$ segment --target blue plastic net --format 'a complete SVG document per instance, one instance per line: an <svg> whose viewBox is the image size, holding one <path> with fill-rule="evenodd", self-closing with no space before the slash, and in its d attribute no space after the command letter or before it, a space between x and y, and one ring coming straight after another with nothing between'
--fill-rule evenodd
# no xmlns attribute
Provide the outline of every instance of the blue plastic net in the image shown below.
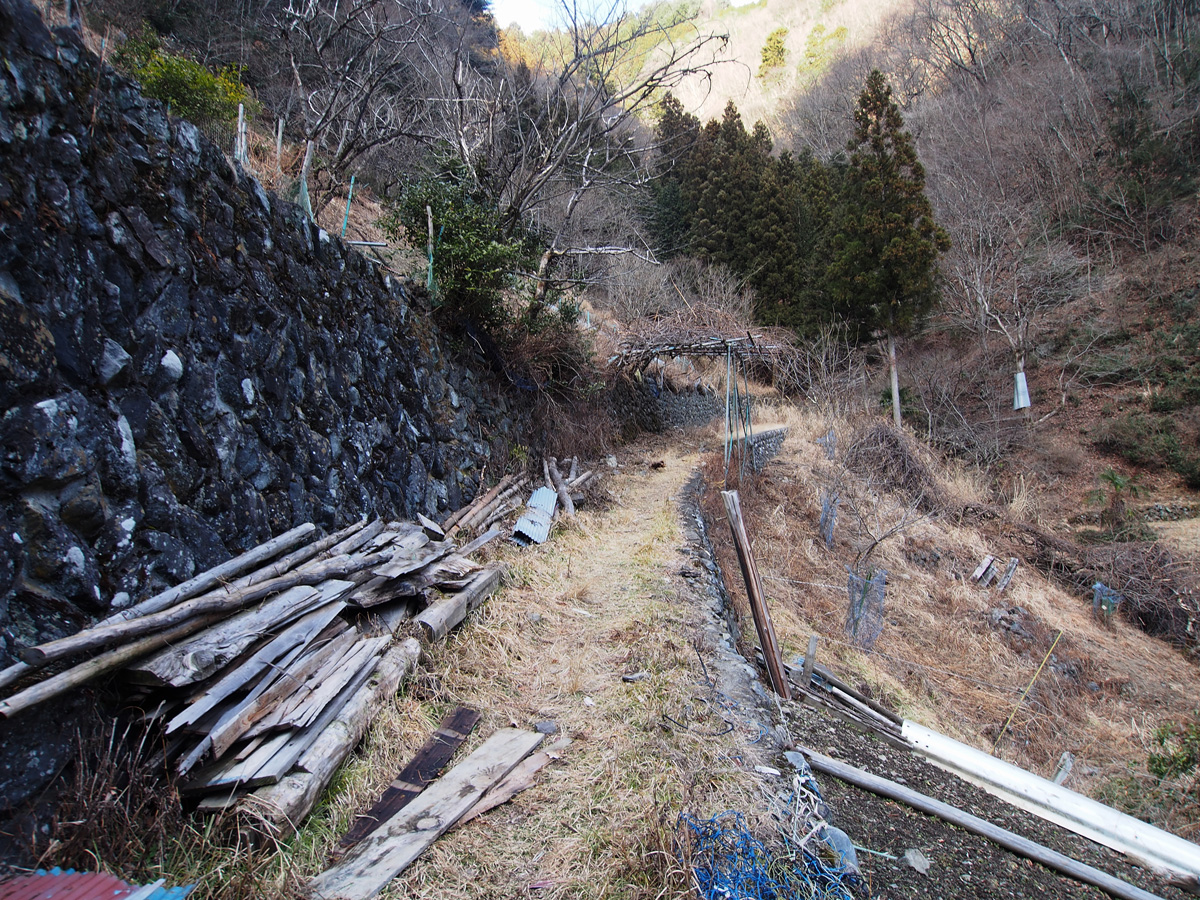
<svg viewBox="0 0 1200 900"><path fill-rule="evenodd" d="M701 900L789 900L793 898L851 900L855 875L848 870L829 865L818 856L802 848L773 853L751 834L741 814L730 810L704 822L685 814L679 819L691 838L691 866Z"/></svg>

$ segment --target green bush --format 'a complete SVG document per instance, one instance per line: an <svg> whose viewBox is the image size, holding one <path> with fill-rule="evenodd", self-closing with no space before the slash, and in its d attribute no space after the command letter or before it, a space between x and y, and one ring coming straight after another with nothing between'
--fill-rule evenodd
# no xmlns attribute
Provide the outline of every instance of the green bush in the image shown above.
<svg viewBox="0 0 1200 900"><path fill-rule="evenodd" d="M186 57L165 50L158 39L148 30L122 44L114 58L115 64L140 82L145 95L170 104L172 114L197 122L231 122L236 119L239 104L252 105L252 99L246 86L241 81L239 68L229 65L215 73Z"/></svg>
<svg viewBox="0 0 1200 900"><path fill-rule="evenodd" d="M533 247L528 241L513 240L506 235L496 205L470 191L462 172L453 169L438 176L428 176L408 186L390 214L380 221L381 227L395 239L405 232L416 246L421 246L428 227L427 205L432 213L434 232L433 271L434 277L433 292L435 307L448 325L461 327L470 325L494 332L510 319L503 304L502 290L515 284L514 272L531 266Z"/></svg>

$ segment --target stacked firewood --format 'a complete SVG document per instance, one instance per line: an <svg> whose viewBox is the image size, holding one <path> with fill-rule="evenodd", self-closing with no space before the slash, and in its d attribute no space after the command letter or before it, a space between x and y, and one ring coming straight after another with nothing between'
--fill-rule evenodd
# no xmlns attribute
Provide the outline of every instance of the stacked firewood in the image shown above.
<svg viewBox="0 0 1200 900"><path fill-rule="evenodd" d="M414 665L421 648L416 640L395 642L394 631L412 619L425 640L439 640L496 586L500 572L473 564L467 557L500 533L493 530L460 548L431 522L426 525L365 520L319 540L314 525L301 526L218 567L74 635L21 651L22 661L0 674L0 686L16 683L20 690L0 702L0 715L9 717L104 674L123 669L126 705L139 705L148 719L161 721L167 736L165 757L179 776L182 794L201 798L201 808L223 807L249 790L277 784L297 768L302 802L271 800L293 823L307 813L323 785L310 784L314 769L334 771L328 756L348 753L369 722L373 699L394 691L404 673ZM49 678L37 679L51 663L76 662ZM316 759L308 759L333 731L337 747L322 746Z"/></svg>

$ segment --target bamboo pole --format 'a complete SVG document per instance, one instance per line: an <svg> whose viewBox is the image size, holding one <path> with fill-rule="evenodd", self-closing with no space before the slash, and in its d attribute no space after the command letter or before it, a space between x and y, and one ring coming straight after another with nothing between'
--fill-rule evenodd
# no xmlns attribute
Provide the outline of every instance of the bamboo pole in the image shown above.
<svg viewBox="0 0 1200 900"><path fill-rule="evenodd" d="M189 621L171 630L146 637L102 654L25 689L0 702L0 717L9 718L25 709L68 692L95 678L119 668L151 652L205 628L219 619L220 615L210 615Z"/></svg>
<svg viewBox="0 0 1200 900"><path fill-rule="evenodd" d="M778 695L785 699L791 699L791 693L770 615L766 604L760 575L752 551L741 511L739 494L735 491L721 491L731 528L739 562L746 586L752 613L769 674L772 687Z"/></svg>

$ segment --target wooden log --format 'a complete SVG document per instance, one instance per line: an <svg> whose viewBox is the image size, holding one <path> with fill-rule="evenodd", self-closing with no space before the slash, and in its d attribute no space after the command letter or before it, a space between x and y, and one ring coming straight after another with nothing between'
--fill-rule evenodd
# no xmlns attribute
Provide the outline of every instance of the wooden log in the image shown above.
<svg viewBox="0 0 1200 900"><path fill-rule="evenodd" d="M415 617L415 621L421 626L424 640L428 642L441 640L488 596L493 592L499 583L501 572L499 568L486 568L475 577L467 588L454 594L449 594L424 609Z"/></svg>
<svg viewBox="0 0 1200 900"><path fill-rule="evenodd" d="M359 815L339 843L339 848L344 851L363 839L422 792L426 786L439 776L455 751L475 727L481 717L477 711L464 707L459 707L443 719L438 729L429 737L367 812Z"/></svg>
<svg viewBox="0 0 1200 900"><path fill-rule="evenodd" d="M490 529L498 522L516 510L518 506L510 501L505 500L501 502L485 520L481 523L481 527Z"/></svg>
<svg viewBox="0 0 1200 900"><path fill-rule="evenodd" d="M187 642L174 645L130 668L130 676L143 684L182 687L205 679L235 660L269 633L322 606L339 601L353 589L353 583L331 578L317 587L299 585L274 596L258 607L239 611Z"/></svg>
<svg viewBox="0 0 1200 900"><path fill-rule="evenodd" d="M961 810L904 786L832 759L807 748L800 748L813 769L874 793L905 804L983 837L1004 848L1084 883L1092 885L1121 900L1160 900L1155 895L1100 870L1096 869Z"/></svg>
<svg viewBox="0 0 1200 900"><path fill-rule="evenodd" d="M329 579L340 578L381 564L391 559L390 551L360 557L338 556L312 567L270 580L241 591L228 594L221 592L207 594L176 605L169 609L132 620L94 627L71 636L22 650L19 656L32 666L40 666L77 654L174 626L195 616L216 612L230 613L279 592L295 586L319 584Z"/></svg>
<svg viewBox="0 0 1200 900"><path fill-rule="evenodd" d="M443 527L447 539L452 538L462 527L459 523L496 498L504 490L511 485L512 476L506 475L494 486L456 514L457 518L453 516L444 523Z"/></svg>
<svg viewBox="0 0 1200 900"><path fill-rule="evenodd" d="M5 688L32 672L34 669L26 663L19 661L0 671L0 689Z"/></svg>
<svg viewBox="0 0 1200 900"><path fill-rule="evenodd" d="M363 737L378 707L395 695L400 683L415 667L420 655L420 644L414 639L410 638L386 651L370 677L329 722L299 761L299 770L291 773L277 783L254 792L247 807L265 828L277 835L294 831L312 809L339 767Z"/></svg>
<svg viewBox="0 0 1200 900"><path fill-rule="evenodd" d="M92 627L97 628L158 612L184 600L197 596L294 546L310 537L317 529L312 523L305 523L271 540L140 603L117 612Z"/></svg>
<svg viewBox="0 0 1200 900"><path fill-rule="evenodd" d="M222 587L227 592L231 592L278 577L285 575L292 570L313 560L318 560L330 555L341 555L331 552L335 546L352 538L367 526L367 520L363 519L339 531L325 537L284 556L264 567L248 574Z"/></svg>
<svg viewBox="0 0 1200 900"><path fill-rule="evenodd" d="M313 878L308 885L310 896L327 900L367 900L381 891L478 801L487 790L499 781L540 744L542 735L512 728L499 731L477 748L474 752L379 829L358 844L341 863Z"/></svg>
<svg viewBox="0 0 1200 900"><path fill-rule="evenodd" d="M578 474L579 463L578 456L571 456L568 474L565 476L565 480L569 483L573 481L577 478Z"/></svg>
<svg viewBox="0 0 1200 900"><path fill-rule="evenodd" d="M557 466L557 460L551 456L548 461L549 476L554 488L558 495L560 504L565 514L570 518L575 518L575 507L562 475Z"/></svg>
<svg viewBox="0 0 1200 900"><path fill-rule="evenodd" d="M459 530L472 530L486 524L493 515L495 511L503 506L504 502L523 489L528 482L528 477L521 476L487 503L475 509L459 523Z"/></svg>
<svg viewBox="0 0 1200 900"><path fill-rule="evenodd" d="M791 694L776 636L766 603L760 575L753 555L741 511L738 491L722 491L722 496L726 509L740 566L746 586L752 612L773 690L784 699L791 699Z"/></svg>
<svg viewBox="0 0 1200 900"><path fill-rule="evenodd" d="M201 630L216 621L216 617L206 617L193 620L168 631L146 637L134 642L99 655L87 661L33 685L0 702L0 716L8 718L25 709L73 690L93 679L122 667L146 654Z"/></svg>

